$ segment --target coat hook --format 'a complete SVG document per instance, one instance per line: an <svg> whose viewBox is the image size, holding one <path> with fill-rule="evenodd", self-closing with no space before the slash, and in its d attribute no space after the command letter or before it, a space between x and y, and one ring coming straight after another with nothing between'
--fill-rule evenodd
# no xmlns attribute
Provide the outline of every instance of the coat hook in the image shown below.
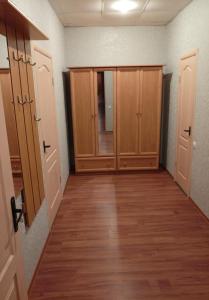
<svg viewBox="0 0 209 300"><path fill-rule="evenodd" d="M25 95L25 102L30 103L28 104L33 103L33 101L34 100L30 99Z"/></svg>
<svg viewBox="0 0 209 300"><path fill-rule="evenodd" d="M17 100L19 104L24 105L27 101L22 100L24 99L21 100L19 96L17 96Z"/></svg>
<svg viewBox="0 0 209 300"><path fill-rule="evenodd" d="M41 120L42 119L35 116L37 115L34 115L34 119L36 122L40 122Z"/></svg>
<svg viewBox="0 0 209 300"><path fill-rule="evenodd" d="M36 62L32 63L30 59L28 59L27 63L31 66L35 66L36 64Z"/></svg>
<svg viewBox="0 0 209 300"><path fill-rule="evenodd" d="M18 58L15 57L15 54L13 50L13 59L18 62L20 62L23 58L22 57Z"/></svg>
<svg viewBox="0 0 209 300"><path fill-rule="evenodd" d="M24 64L27 64L29 62L25 60L24 59L22 55L21 60Z"/></svg>

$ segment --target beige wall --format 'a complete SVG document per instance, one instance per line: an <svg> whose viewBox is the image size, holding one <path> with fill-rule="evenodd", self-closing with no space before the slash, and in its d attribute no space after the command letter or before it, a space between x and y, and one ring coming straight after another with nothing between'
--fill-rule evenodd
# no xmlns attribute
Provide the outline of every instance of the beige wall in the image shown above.
<svg viewBox="0 0 209 300"><path fill-rule="evenodd" d="M178 85L179 63L181 57L186 53L194 49L199 49L197 84L196 106L195 111L195 122L193 130L194 140L197 144L197 148L193 150L192 177L192 183L191 194L192 198L209 218L209 132L209 49L209 0L193 0L191 4L182 11L167 27L166 31L167 59L167 71L173 73L171 89L171 103L169 117L168 161L168 169L172 175L174 172L176 141L176 115L178 91Z"/></svg>
<svg viewBox="0 0 209 300"><path fill-rule="evenodd" d="M165 33L165 27L161 26L157 27L133 27L89 27L67 28L65 29L66 51L66 62L67 66L106 66L129 65L139 65L165 64L166 60Z"/></svg>

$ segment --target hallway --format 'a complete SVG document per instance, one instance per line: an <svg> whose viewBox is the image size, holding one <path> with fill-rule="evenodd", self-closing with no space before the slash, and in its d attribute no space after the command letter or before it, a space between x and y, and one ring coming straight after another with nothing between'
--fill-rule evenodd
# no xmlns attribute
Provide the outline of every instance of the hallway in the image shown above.
<svg viewBox="0 0 209 300"><path fill-rule="evenodd" d="M30 291L30 300L150 300L154 299L163 300L201 300L209 299L209 225L190 200L186 198L166 171L148 172L136 174L71 176L69 180L60 209L57 216L40 264Z"/></svg>

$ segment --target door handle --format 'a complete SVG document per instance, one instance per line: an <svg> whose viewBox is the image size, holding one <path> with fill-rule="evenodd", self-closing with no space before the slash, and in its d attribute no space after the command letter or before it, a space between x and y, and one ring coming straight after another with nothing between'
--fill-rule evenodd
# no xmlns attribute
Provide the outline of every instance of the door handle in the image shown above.
<svg viewBox="0 0 209 300"><path fill-rule="evenodd" d="M44 154L45 152L46 154L46 150L52 147L50 146L52 145L47 145L45 141L43 141Z"/></svg>
<svg viewBox="0 0 209 300"><path fill-rule="evenodd" d="M14 197L11 198L11 203L12 215L13 221L14 231L16 232L18 231L18 227L19 223L20 222L23 215L23 209L17 209L16 206L16 202ZM19 217L18 215L19 213Z"/></svg>
<svg viewBox="0 0 209 300"><path fill-rule="evenodd" d="M191 135L191 126L189 126L189 129L185 129L184 132L188 133L190 137Z"/></svg>

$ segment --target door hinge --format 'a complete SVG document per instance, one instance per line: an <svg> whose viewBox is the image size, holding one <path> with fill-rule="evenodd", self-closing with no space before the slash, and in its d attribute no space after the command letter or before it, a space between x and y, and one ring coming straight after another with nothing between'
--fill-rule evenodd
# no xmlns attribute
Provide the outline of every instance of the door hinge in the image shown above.
<svg viewBox="0 0 209 300"><path fill-rule="evenodd" d="M52 77L52 84L54 87L54 77Z"/></svg>

